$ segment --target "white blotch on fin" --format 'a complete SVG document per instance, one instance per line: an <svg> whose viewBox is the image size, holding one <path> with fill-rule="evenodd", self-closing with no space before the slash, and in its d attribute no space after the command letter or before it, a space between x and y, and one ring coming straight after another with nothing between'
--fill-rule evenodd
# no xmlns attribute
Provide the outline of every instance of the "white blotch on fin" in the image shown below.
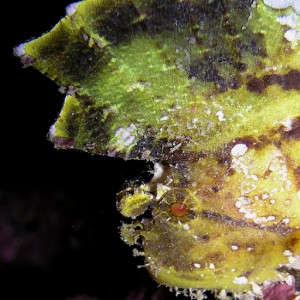
<svg viewBox="0 0 300 300"><path fill-rule="evenodd" d="M231 153L231 155L234 156L240 156L244 155L247 151L248 149L247 145L243 144L237 144L232 148Z"/></svg>
<svg viewBox="0 0 300 300"><path fill-rule="evenodd" d="M17 46L13 49L13 54L18 57L23 57L21 56L25 55L24 43L23 45L23 43Z"/></svg>
<svg viewBox="0 0 300 300"><path fill-rule="evenodd" d="M77 7L80 2L76 2L69 4L66 8L66 14L69 16L71 16L76 12L77 8Z"/></svg>

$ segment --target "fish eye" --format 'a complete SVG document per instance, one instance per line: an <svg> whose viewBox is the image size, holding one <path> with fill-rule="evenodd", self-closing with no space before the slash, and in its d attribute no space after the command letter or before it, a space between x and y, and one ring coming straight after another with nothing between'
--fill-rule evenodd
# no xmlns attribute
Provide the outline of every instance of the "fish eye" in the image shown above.
<svg viewBox="0 0 300 300"><path fill-rule="evenodd" d="M171 206L170 211L171 209L171 214L172 214L176 217L182 217L186 215L187 215L188 211L188 209L185 203L173 203Z"/></svg>
<svg viewBox="0 0 300 300"><path fill-rule="evenodd" d="M195 199L185 191L179 189L175 189L164 194L161 200L155 210L154 213L167 220L176 222L181 221L186 222L192 219L196 216L195 209Z"/></svg>

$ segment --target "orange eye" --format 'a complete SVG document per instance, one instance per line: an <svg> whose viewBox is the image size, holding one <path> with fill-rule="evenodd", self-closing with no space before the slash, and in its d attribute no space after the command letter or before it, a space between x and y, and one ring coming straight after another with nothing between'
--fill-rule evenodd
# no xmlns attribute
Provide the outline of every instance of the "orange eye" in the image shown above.
<svg viewBox="0 0 300 300"><path fill-rule="evenodd" d="M179 217L185 216L188 212L187 206L183 203L176 203L172 204L171 208L171 212L174 216Z"/></svg>

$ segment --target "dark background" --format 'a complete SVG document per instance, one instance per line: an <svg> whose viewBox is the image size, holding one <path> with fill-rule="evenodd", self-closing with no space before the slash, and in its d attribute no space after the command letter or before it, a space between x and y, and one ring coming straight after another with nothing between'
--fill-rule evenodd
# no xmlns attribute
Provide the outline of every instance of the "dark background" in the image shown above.
<svg viewBox="0 0 300 300"><path fill-rule="evenodd" d="M159 287L150 277L144 268L136 268L144 262L132 256L132 249L120 240L119 227L123 219L116 209L116 194L124 188L127 182L134 180L145 181L150 180L150 163L97 156L73 150L55 150L47 138L48 129L58 116L64 99L53 82L32 68L24 69L18 58L13 56L13 48L23 42L40 36L51 29L65 14L65 7L72 1L68 0L38 1L11 1L1 4L2 17L0 18L1 30L0 46L1 70L1 91L0 128L1 132L0 159L0 300L108 300L158 300L187 299L169 292L167 287Z"/></svg>
<svg viewBox="0 0 300 300"><path fill-rule="evenodd" d="M13 47L29 39L39 36L53 27L65 13L65 8L70 1L28 1L9 1L2 4L1 31L1 118L0 211L0 300L23 299L55 300L78 299L74 296L84 295L99 299L125 299L129 300L158 299L172 299L176 297L163 288L157 288L157 284L150 278L145 269L138 269L137 265L143 263L140 259L132 257L132 249L120 241L119 228L122 218L116 209L115 200L117 192L121 190L127 180L139 179L144 180L150 177L148 172L149 166L145 162L129 161L91 155L77 151L55 150L46 137L49 127L57 117L63 102L63 95L58 92L58 87L47 78L32 68L23 69L19 59L13 56Z"/></svg>

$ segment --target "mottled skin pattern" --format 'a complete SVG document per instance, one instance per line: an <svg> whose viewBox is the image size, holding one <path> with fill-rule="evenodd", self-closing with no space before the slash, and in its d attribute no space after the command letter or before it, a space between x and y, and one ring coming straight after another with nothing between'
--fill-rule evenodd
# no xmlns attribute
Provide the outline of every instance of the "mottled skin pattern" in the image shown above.
<svg viewBox="0 0 300 300"><path fill-rule="evenodd" d="M274 282L296 280L300 269L300 111L300 63L298 42L288 40L283 36L290 26L278 23L277 16L293 14L293 8L275 10L260 1L243 0L211 1L201 0L169 1L87 0L78 4L76 11L61 20L52 31L37 39L20 46L16 54L20 56L25 66L33 66L58 83L67 94L61 114L50 130L50 138L57 148L74 148L98 154L133 159L143 159L155 162L155 173L151 182L129 188L119 194L117 207L125 217L136 219L132 224L124 224L121 229L122 238L131 245L136 245L144 254L146 267L157 282L180 288L189 288L192 296L201 299L201 288L219 291L219 298L226 297L226 291L259 298L263 297L263 287ZM300 23L297 14L295 27L299 29Z"/></svg>

